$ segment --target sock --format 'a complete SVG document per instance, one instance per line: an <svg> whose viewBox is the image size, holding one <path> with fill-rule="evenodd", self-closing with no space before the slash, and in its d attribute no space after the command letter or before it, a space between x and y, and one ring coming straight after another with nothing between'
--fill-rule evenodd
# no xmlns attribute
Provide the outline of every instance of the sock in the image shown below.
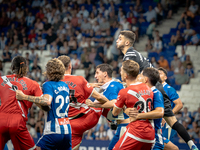
<svg viewBox="0 0 200 150"><path fill-rule="evenodd" d="M189 135L185 128L184 128L182 124L181 125L178 121L175 123L174 124L172 127L172 129L176 130L177 132L188 145L190 148L190 150L193 144L194 146L194 144Z"/></svg>
<svg viewBox="0 0 200 150"><path fill-rule="evenodd" d="M195 145L193 141L191 140L189 140L188 143L187 143L191 150L193 144L194 145Z"/></svg>

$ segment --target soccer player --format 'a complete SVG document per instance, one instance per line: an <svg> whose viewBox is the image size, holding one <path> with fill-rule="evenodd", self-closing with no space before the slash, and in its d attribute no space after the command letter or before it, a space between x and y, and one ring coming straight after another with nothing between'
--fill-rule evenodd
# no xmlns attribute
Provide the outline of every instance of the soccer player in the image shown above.
<svg viewBox="0 0 200 150"><path fill-rule="evenodd" d="M139 66L136 62L131 60L127 60L122 63L121 72L122 81L126 82L127 88L123 89L119 92L118 97L113 109L112 113L114 117L118 115L120 113L124 106L128 108L136 108L139 112L140 113L146 113L152 110L153 104L153 93L151 89L145 84L137 81L136 79L139 72ZM153 124L152 120L144 119L146 120L142 119L134 122L129 123L126 131L117 143L113 149L114 150L119 150L117 149L124 150L130 149L145 150L150 150L154 141L155 135L155 131L152 124Z"/></svg>
<svg viewBox="0 0 200 150"><path fill-rule="evenodd" d="M162 67L158 68L158 69L162 83L164 89L167 94L168 95L171 102L171 105L173 113L176 114L182 109L183 105L175 89L169 85L165 82L167 78L167 71L163 68ZM173 142L173 137L175 136L176 132L175 130L170 127L166 122L162 130L163 132L163 136L167 139L165 140L164 141L165 145L165 149L167 149L169 140Z"/></svg>
<svg viewBox="0 0 200 150"><path fill-rule="evenodd" d="M26 127L27 116L28 110L32 106L32 102L24 101L17 101L16 97L14 96L16 95L15 90L19 89L20 90L27 94L35 96L42 96L42 91L38 83L26 77L25 76L27 72L27 67L25 58L24 58L20 56L15 56L17 57L14 57L11 64L11 68L14 74L5 76L1 76L0 81L0 121L1 119L0 128L0 149L2 150L9 139L11 139L12 142L14 146L14 149L18 150L23 149L32 149L32 150L36 149L35 143L34 142Z"/></svg>
<svg viewBox="0 0 200 150"><path fill-rule="evenodd" d="M133 48L133 45L135 41L136 36L134 32L127 30L123 30L125 31L121 31L116 43L118 49L121 50L124 55L123 61L128 60L133 60L137 62L139 64L140 68L140 72L145 68L149 67L153 67L152 66L148 59L147 59L143 56L137 51ZM166 121L172 129L176 130L178 133L184 140L192 150L198 150L198 149L190 137L183 125L179 123L174 115L173 111L172 113L171 104L169 98L163 88L162 84L158 82L156 85L156 88L163 94L164 102L164 117Z"/></svg>
<svg viewBox="0 0 200 150"><path fill-rule="evenodd" d="M69 101L69 89L67 84L61 81L64 75L65 70L64 66L62 62L56 58L55 58L47 62L45 75L46 75L49 81L45 82L42 87L43 89L43 93L44 95L40 97L32 96L27 95L29 94L24 94L22 91L18 90L16 92L16 98L19 100L25 100L28 102L33 102L40 105L45 106L49 106L50 110L47 112L45 112L45 126L43 135L38 141L36 145L38 150L44 149L47 150L57 149L58 150L71 150L71 129L68 117Z"/></svg>
<svg viewBox="0 0 200 150"><path fill-rule="evenodd" d="M124 133L129 122L128 116L126 114L122 113L115 118L112 117L112 111L108 108L113 108L114 104L116 101L118 94L121 89L123 89L123 85L119 82L112 79L112 74L113 70L111 66L107 64L101 64L96 67L95 77L98 83L102 83L104 84L100 87L100 91L102 90L104 96L109 99L109 101L103 104L95 103L97 102L92 103L91 100L89 104L87 100L87 104L92 107L97 107L104 108L103 112L103 116L107 118L110 122L111 121L117 120L117 129L116 133L110 143L108 149L111 150L112 150L114 146L118 141L119 139L123 134ZM111 127L114 126L115 126L115 124L111 122Z"/></svg>
<svg viewBox="0 0 200 150"><path fill-rule="evenodd" d="M102 103L103 103L109 100L104 96L96 91L82 76L77 76L71 75L72 65L71 66L71 61L69 57L64 55L57 58L62 61L65 67L65 73L63 81L68 84L70 91L70 103L69 112L70 122L72 129L72 146L73 150L78 150L82 140L83 133L88 130L92 128L98 123L99 117L100 117L102 113L102 109L100 108L91 108L87 106L85 102L87 98L91 96L95 98L97 100Z"/></svg>

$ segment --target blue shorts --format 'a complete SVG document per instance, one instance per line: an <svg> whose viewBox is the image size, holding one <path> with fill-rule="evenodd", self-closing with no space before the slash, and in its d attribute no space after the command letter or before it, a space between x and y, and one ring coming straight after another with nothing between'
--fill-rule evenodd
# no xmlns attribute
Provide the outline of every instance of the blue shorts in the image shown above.
<svg viewBox="0 0 200 150"><path fill-rule="evenodd" d="M152 149L153 150L163 150L164 149L164 145L161 144L156 142Z"/></svg>
<svg viewBox="0 0 200 150"><path fill-rule="evenodd" d="M61 150L72 150L71 139L71 134L46 134L48 135L43 135L38 141L36 145L42 149L40 150L50 150L54 149Z"/></svg>
<svg viewBox="0 0 200 150"><path fill-rule="evenodd" d="M164 139L164 143L168 142L167 143L170 141L173 143L174 141L173 142L174 137L177 133L176 130L171 129L173 128L166 128L166 124L167 126L166 122L164 126L162 129L163 137L164 137L169 140L169 141L165 140Z"/></svg>
<svg viewBox="0 0 200 150"><path fill-rule="evenodd" d="M113 148L120 138L120 134L122 134L121 137L123 135L123 131L125 131L122 129L127 128L125 127L129 124L127 123L123 124L119 124L117 128L116 134L114 136L109 145L108 150L112 150Z"/></svg>

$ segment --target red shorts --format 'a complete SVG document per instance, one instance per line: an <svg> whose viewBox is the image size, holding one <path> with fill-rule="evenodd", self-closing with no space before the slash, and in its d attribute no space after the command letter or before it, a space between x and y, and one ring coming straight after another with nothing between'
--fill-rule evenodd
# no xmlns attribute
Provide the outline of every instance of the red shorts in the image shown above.
<svg viewBox="0 0 200 150"><path fill-rule="evenodd" d="M35 150L36 148L35 144L33 140L26 127L26 122L22 116L23 115L17 114L5 114L1 113L0 116L1 123L0 124L0 150L3 150L5 145L7 142L7 141L11 139L12 143L13 143L14 149L19 150L29 150L27 149Z"/></svg>
<svg viewBox="0 0 200 150"><path fill-rule="evenodd" d="M154 142L154 140L148 140L139 138L130 133L128 127L127 130L119 140L114 147L113 150L129 150L133 149L138 150L151 150L151 148ZM155 131L152 136L153 138L155 135Z"/></svg>
<svg viewBox="0 0 200 150"><path fill-rule="evenodd" d="M97 124L102 113L102 109L100 108L94 108L94 110L91 110L86 114L79 118L70 120L70 124L72 129L72 148L77 147L75 146L79 146L80 142L81 144L83 134L84 132L92 128Z"/></svg>

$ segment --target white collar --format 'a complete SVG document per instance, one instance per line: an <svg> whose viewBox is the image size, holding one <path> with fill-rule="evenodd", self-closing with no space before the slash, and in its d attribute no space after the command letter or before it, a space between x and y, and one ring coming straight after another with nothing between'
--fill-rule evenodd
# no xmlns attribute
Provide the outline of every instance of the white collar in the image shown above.
<svg viewBox="0 0 200 150"><path fill-rule="evenodd" d="M163 87L168 83L164 82L163 85Z"/></svg>
<svg viewBox="0 0 200 150"><path fill-rule="evenodd" d="M107 82L103 85L99 88L104 90L107 89L107 88L110 84L113 80L114 82L113 78L111 81Z"/></svg>
<svg viewBox="0 0 200 150"><path fill-rule="evenodd" d="M138 82L134 83L129 85L137 85L143 83L141 82Z"/></svg>
<svg viewBox="0 0 200 150"><path fill-rule="evenodd" d="M152 87L151 88L152 91L157 88L154 86Z"/></svg>

